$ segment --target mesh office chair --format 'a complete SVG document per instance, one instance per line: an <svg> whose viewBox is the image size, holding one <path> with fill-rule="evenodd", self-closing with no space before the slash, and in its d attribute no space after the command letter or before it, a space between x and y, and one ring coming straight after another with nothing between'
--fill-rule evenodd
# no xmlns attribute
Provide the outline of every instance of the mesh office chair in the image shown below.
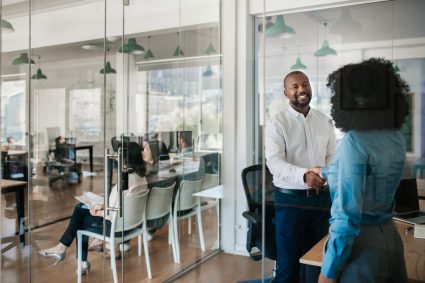
<svg viewBox="0 0 425 283"><path fill-rule="evenodd" d="M272 176L266 165L266 171L263 172L261 163L247 167L243 170L241 175L244 189L248 204L248 211L243 212L243 215L248 221L247 245L246 243L247 250L250 254L251 258L256 261L262 259L262 253L264 257L272 260L276 260L276 246L275 235L274 216L275 212L274 205L274 187L272 181ZM264 221L265 221L265 234L263 239L262 230L262 223L263 219L262 214L263 196L262 192L263 186L263 174L265 174L265 205L266 205ZM262 243L264 239L265 250L262 252Z"/></svg>

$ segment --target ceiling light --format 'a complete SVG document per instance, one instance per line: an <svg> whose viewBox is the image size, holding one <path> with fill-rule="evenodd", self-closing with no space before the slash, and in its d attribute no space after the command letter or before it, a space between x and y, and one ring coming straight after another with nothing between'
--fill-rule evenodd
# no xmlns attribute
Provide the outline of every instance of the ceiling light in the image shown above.
<svg viewBox="0 0 425 283"><path fill-rule="evenodd" d="M300 57L298 56L296 60L296 63L295 64L291 66L291 70L303 69L307 69L306 65L304 65L301 61Z"/></svg>
<svg viewBox="0 0 425 283"><path fill-rule="evenodd" d="M265 35L270 37L279 36L283 38L289 38L294 36L295 32L293 28L285 24L285 23L284 19L282 15L278 15L280 16L277 16L274 25L267 29Z"/></svg>
<svg viewBox="0 0 425 283"><path fill-rule="evenodd" d="M213 43L210 43L205 51L205 54L209 55L216 54L217 52L213 45L211 44Z"/></svg>
<svg viewBox="0 0 425 283"><path fill-rule="evenodd" d="M144 59L149 60L149 59L153 59L154 57L154 56L150 48L150 40L151 36L148 36L148 50L145 52Z"/></svg>
<svg viewBox="0 0 425 283"><path fill-rule="evenodd" d="M38 67L36 74L32 76L32 79L38 80L41 79L48 79L46 78L48 77L43 74L41 69L39 68Z"/></svg>
<svg viewBox="0 0 425 283"><path fill-rule="evenodd" d="M208 65L206 70L202 73L202 76L207 77L211 77L214 73L212 70L211 66L209 65Z"/></svg>
<svg viewBox="0 0 425 283"><path fill-rule="evenodd" d="M357 21L352 18L349 8L345 7L342 11L339 20L331 25L330 28L330 32L334 34L345 35L348 33L354 33L359 31L363 29L363 27L360 22Z"/></svg>
<svg viewBox="0 0 425 283"><path fill-rule="evenodd" d="M19 57L14 59L12 63L14 65L29 64L35 64L34 60L30 60L27 53L21 53Z"/></svg>
<svg viewBox="0 0 425 283"><path fill-rule="evenodd" d="M95 44L85 44L81 46L82 49L87 50L94 51L101 50L105 49L103 47L103 45Z"/></svg>
<svg viewBox="0 0 425 283"><path fill-rule="evenodd" d="M178 44L173 54L174 57L183 56L184 56L184 53L182 49L180 48L179 44ZM177 32L178 41L179 43L179 32Z"/></svg>
<svg viewBox="0 0 425 283"><path fill-rule="evenodd" d="M11 33L15 31L13 25L8 21L4 19L1 19L1 26L2 32L9 33Z"/></svg>
<svg viewBox="0 0 425 283"><path fill-rule="evenodd" d="M336 50L332 49L329 45L329 43L327 39L326 38L326 34L327 24L326 22L324 23L325 29L325 38L322 44L322 47L319 49L314 53L314 56L318 57L322 57L330 55L335 55L337 54Z"/></svg>
<svg viewBox="0 0 425 283"><path fill-rule="evenodd" d="M120 53L135 54L142 54L144 53L144 49L143 46L139 45L136 40L135 38L129 38L127 43L122 46L119 50Z"/></svg>
<svg viewBox="0 0 425 283"><path fill-rule="evenodd" d="M112 68L110 62L108 62L110 61L106 62L105 67L100 70L100 74L115 74L116 72L116 70Z"/></svg>

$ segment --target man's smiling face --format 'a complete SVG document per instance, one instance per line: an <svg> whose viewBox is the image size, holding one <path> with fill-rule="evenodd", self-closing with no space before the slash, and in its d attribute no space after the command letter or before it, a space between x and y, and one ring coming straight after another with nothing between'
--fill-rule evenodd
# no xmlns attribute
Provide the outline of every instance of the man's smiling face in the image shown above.
<svg viewBox="0 0 425 283"><path fill-rule="evenodd" d="M309 80L307 76L303 74L295 74L286 78L284 88L285 88L284 92L285 96L289 99L290 104L296 109L302 109L308 106L311 100L311 88Z"/></svg>

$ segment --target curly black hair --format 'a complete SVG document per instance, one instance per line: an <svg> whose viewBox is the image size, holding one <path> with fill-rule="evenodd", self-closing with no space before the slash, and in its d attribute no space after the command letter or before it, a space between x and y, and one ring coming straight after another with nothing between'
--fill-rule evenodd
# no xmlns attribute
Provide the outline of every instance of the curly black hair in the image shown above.
<svg viewBox="0 0 425 283"><path fill-rule="evenodd" d="M396 71L392 62L381 58L371 58L360 63L352 64L348 64L331 73L328 77L327 85L332 92L331 102L332 106L331 111L331 115L335 122L335 126L345 132L352 130L398 129L400 129L408 112L408 106L405 96L409 91L409 87Z"/></svg>

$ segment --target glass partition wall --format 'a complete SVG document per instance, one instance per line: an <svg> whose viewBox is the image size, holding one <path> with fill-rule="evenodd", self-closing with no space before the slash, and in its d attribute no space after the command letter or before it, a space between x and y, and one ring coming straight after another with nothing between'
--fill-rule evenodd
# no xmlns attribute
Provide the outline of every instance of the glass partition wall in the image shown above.
<svg viewBox="0 0 425 283"><path fill-rule="evenodd" d="M222 142L220 20L220 2L207 0L196 2L179 1L153 4L147 1L48 1L35 0L31 1L3 1L1 7L1 122L2 156L1 239L2 249L0 282L53 282L59 279L66 282L77 280L76 239L70 245L63 260L61 253L46 258L38 252L67 241L63 237L68 225L79 201L74 196L100 195L104 202L117 186L123 200L107 212L110 216L106 222L92 220L84 210L86 224L75 224L78 229L92 229L94 221L102 239L106 241L116 212L118 218L115 231L117 279L121 282L143 281L151 275L155 282L167 280L220 248L219 229L219 200L217 194L207 197L202 192L208 189L217 189L220 183ZM90 264L89 274L82 277L84 282L113 282L110 246L104 241L96 242L92 236L89 242L88 260ZM139 258L137 237L126 241L126 225L132 221L141 227L143 252ZM134 209L129 200L145 192L149 194ZM17 182L15 187L4 192L5 180ZM143 185L135 186L135 173ZM193 9L200 11L197 15L192 14Z"/></svg>
<svg viewBox="0 0 425 283"><path fill-rule="evenodd" d="M309 78L312 89L312 99L309 105L330 117L330 103L331 91L326 87L328 75L343 65L360 62L373 57L383 58L393 62L399 75L406 80L410 87L409 102L409 114L401 130L405 138L407 162L404 178L417 177L411 170L412 165L424 152L424 80L425 36L423 11L425 7L423 1L408 0L410 1L384 1L376 3L313 10L303 7L300 12L279 12L275 1L265 1L264 12L255 17L255 38L256 58L255 103L256 122L255 127L255 164L264 164L264 135L263 130L268 120L279 112L289 107L288 100L283 93L283 79L289 72L298 70L304 72ZM267 253L274 235L269 235L267 225L263 225L263 234L266 244L262 248L263 263L262 278L268 278L272 272L273 261ZM269 204L269 187L268 174L263 167L263 182L262 199L263 205L263 223L267 223ZM416 263L408 267L409 278L423 280L423 273L416 269ZM338 143L344 134L340 129L334 129ZM422 176L418 176L418 191L423 190ZM405 250L407 259L414 251ZM287 8L282 4L281 11Z"/></svg>

